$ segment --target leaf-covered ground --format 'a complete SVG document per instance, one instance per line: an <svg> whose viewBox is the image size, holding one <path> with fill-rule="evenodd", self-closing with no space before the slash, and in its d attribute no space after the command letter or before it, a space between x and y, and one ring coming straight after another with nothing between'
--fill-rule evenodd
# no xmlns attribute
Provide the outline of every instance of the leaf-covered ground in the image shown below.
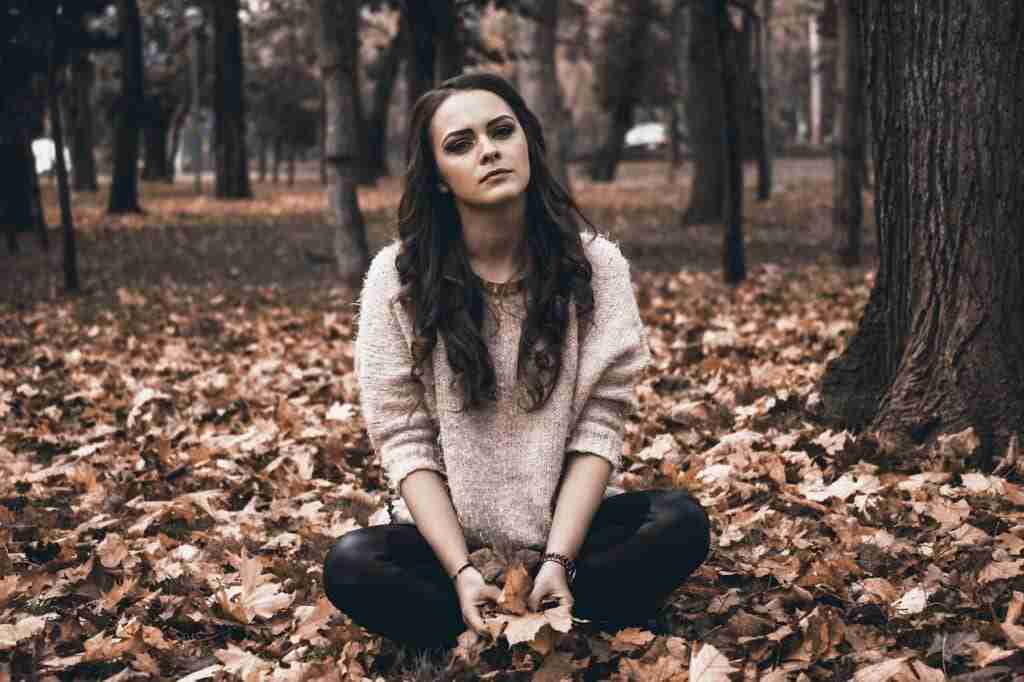
<svg viewBox="0 0 1024 682"><path fill-rule="evenodd" d="M736 289L726 288L714 270L714 228L674 228L675 201L627 178L613 191L582 187L583 206L634 258L635 286L656 363L639 385L640 411L627 425L626 465L615 482L626 489L685 486L709 509L714 525L714 547L708 562L676 592L650 626L606 635L561 613L505 615L496 643L465 638L460 647L418 667L405 650L364 631L328 605L321 590L321 561L334 538L353 528L383 521L384 480L363 428L352 369L352 297L303 251L318 249L316 219L295 213L249 223L246 202L232 209L208 202L225 215L189 226L168 217L193 210L184 196L130 225L86 224L83 250L92 294L70 301L25 284L19 303L0 303L0 679L358 680L427 679L754 680L1018 680L1024 667L1024 476L1009 452L996 475L965 469L977 442L969 431L915 452L890 452L867 434L851 434L815 418L816 381L854 328L870 287L870 272L835 270L824 256L827 185L820 178L794 184L766 206L751 206L751 279ZM388 237L386 187L371 231L375 247ZM317 194L312 185L278 197L302 205ZM135 251L108 247L112 235L133 235Z"/></svg>

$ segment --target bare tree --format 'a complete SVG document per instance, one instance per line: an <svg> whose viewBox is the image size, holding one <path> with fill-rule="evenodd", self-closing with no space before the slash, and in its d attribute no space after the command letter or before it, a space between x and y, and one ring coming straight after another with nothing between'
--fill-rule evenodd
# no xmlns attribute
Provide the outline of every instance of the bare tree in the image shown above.
<svg viewBox="0 0 1024 682"><path fill-rule="evenodd" d="M359 131L355 125L357 109L358 10L357 3L313 0L319 29L320 66L324 85L326 120L325 152L329 168L328 201L333 218L333 239L335 260L341 279L356 287L370 264L364 222L357 201L356 190L361 162Z"/></svg>
<svg viewBox="0 0 1024 682"><path fill-rule="evenodd" d="M221 198L252 198L246 144L246 126L244 84L244 66L242 60L242 40L239 19L239 0L217 0L213 4L215 57L214 80L214 127L216 182L216 197Z"/></svg>
<svg viewBox="0 0 1024 682"><path fill-rule="evenodd" d="M114 214L141 211L138 199L138 166L141 111L144 105L144 76L142 56L142 28L136 0L118 0L118 16L121 45L121 90L116 105L113 179L109 197L108 212Z"/></svg>

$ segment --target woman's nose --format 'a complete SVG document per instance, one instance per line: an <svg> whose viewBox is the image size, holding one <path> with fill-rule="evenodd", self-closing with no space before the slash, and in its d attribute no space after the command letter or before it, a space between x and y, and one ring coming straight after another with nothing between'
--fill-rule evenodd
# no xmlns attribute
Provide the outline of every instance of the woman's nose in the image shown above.
<svg viewBox="0 0 1024 682"><path fill-rule="evenodd" d="M491 160L496 160L500 157L500 153L492 142L487 141L483 143L483 152L481 158L481 163L485 163Z"/></svg>

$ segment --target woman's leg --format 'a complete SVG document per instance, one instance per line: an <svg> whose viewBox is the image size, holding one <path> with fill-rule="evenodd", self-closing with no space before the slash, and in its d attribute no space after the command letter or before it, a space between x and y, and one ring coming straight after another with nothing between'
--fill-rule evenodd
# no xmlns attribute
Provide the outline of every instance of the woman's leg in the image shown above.
<svg viewBox="0 0 1024 682"><path fill-rule="evenodd" d="M622 625L641 623L655 614L664 599L690 575L708 556L710 541L710 524L706 511L684 490L649 490L619 494L604 500L595 515L577 560L578 572L572 589L575 601L574 614L601 624Z"/></svg>
<svg viewBox="0 0 1024 682"><path fill-rule="evenodd" d="M324 563L324 587L328 599L355 622L370 631L415 648L453 646L457 637L465 629L454 586L429 545L414 524L391 524L357 529L342 536L329 551Z"/></svg>

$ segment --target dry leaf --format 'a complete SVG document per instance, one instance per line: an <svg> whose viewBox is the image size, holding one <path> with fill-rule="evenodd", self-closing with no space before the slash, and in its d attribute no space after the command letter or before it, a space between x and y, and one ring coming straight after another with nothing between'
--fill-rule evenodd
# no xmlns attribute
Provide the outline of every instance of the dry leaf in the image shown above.
<svg viewBox="0 0 1024 682"><path fill-rule="evenodd" d="M729 660L711 644L703 644L698 652L695 645L691 658L689 672L689 682L730 682L729 674L738 671L731 666Z"/></svg>

